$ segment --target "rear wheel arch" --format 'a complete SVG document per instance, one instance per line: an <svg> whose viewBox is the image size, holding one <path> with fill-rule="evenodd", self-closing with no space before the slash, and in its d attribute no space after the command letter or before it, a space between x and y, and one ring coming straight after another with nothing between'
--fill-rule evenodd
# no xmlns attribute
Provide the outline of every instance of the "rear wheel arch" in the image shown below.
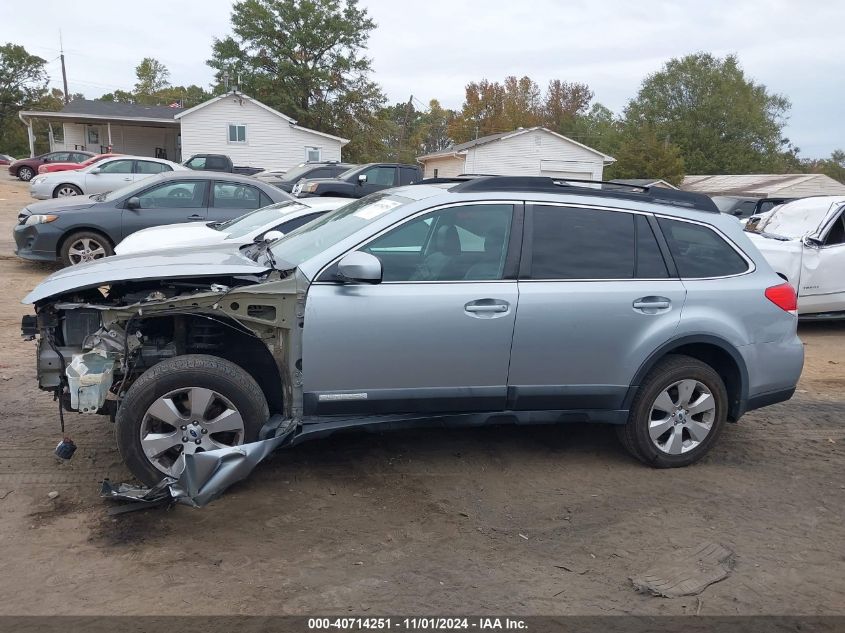
<svg viewBox="0 0 845 633"><path fill-rule="evenodd" d="M685 355L700 360L713 368L722 379L727 390L729 399L728 420L735 422L744 412L747 399L749 382L747 369L744 359L733 345L721 338L711 335L704 334L686 336L671 340L656 350L641 366L634 377L622 408L630 408L637 391L648 373L662 360L670 355Z"/></svg>

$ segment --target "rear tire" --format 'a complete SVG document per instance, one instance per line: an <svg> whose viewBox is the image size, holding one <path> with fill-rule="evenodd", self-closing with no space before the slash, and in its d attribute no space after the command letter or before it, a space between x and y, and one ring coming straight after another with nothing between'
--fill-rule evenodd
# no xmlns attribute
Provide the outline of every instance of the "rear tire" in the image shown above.
<svg viewBox="0 0 845 633"><path fill-rule="evenodd" d="M684 355L669 355L648 373L632 404L627 424L617 427L617 435L628 452L641 461L656 468L670 468L687 466L701 459L717 441L726 421L728 406L728 395L723 380L713 368L700 360Z"/></svg>
<svg viewBox="0 0 845 633"><path fill-rule="evenodd" d="M78 264L103 258L114 254L114 249L108 238L99 233L88 231L79 231L71 234L64 239L59 251L60 258L64 266L73 266Z"/></svg>
<svg viewBox="0 0 845 633"><path fill-rule="evenodd" d="M35 174L34 170L27 166L23 166L18 169L17 175L20 180L27 182L31 180Z"/></svg>
<svg viewBox="0 0 845 633"><path fill-rule="evenodd" d="M142 439L143 432L156 433L160 436L175 431L177 435L171 457L183 452L193 452L195 440L189 434L192 429L202 429L201 440L216 438L219 445L237 445L257 440L259 431L269 418L269 409L264 395L256 381L242 368L224 359L208 355L183 355L160 362L141 375L128 390L116 415L115 434L120 454L132 474L148 486L155 486L167 473L160 468L167 468L169 458L165 455L153 458L147 457ZM193 389L214 393L219 401L240 416L243 424L229 442L215 437L212 421L205 422L185 410L185 419L161 428L149 428L150 412L153 405L167 399L170 394L185 392ZM188 427L184 433L189 442L182 442L181 422ZM191 426L193 419L199 419L201 425ZM208 417L213 418L219 408ZM219 403L211 402L212 408ZM178 476L175 471L170 476Z"/></svg>

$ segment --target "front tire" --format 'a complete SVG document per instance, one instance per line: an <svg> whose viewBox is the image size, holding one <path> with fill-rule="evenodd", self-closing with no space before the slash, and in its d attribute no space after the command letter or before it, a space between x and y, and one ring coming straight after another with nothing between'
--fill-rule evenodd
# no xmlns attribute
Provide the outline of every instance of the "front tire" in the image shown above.
<svg viewBox="0 0 845 633"><path fill-rule="evenodd" d="M626 450L641 461L656 468L670 468L687 466L701 459L715 443L726 421L728 406L728 395L723 380L713 368L700 360L684 355L669 355L648 373L633 402L627 423L616 430Z"/></svg>
<svg viewBox="0 0 845 633"><path fill-rule="evenodd" d="M75 196L82 195L82 190L75 185L66 183L65 184L61 184L54 189L53 196L54 198Z"/></svg>
<svg viewBox="0 0 845 633"><path fill-rule="evenodd" d="M98 233L86 231L81 231L72 234L65 238L59 251L60 258L64 266L71 266L100 259L114 254L113 246L106 237Z"/></svg>
<svg viewBox="0 0 845 633"><path fill-rule="evenodd" d="M269 409L263 393L254 379L242 368L222 358L206 355L184 355L160 362L145 372L128 390L117 413L115 431L118 449L129 470L146 485L154 486L166 475L178 477L184 468L184 454L198 452L255 441L261 428L269 417Z"/></svg>
<svg viewBox="0 0 845 633"><path fill-rule="evenodd" d="M18 169L17 175L19 179L25 182L30 181L34 177L35 173L33 169L27 166L23 166Z"/></svg>

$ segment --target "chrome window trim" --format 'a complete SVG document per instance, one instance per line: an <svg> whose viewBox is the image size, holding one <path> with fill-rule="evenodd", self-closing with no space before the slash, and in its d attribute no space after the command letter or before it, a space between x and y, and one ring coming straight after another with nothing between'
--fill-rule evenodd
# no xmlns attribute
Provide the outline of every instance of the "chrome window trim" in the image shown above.
<svg viewBox="0 0 845 633"><path fill-rule="evenodd" d="M502 204L511 206L514 214L517 205L526 204L522 200L484 200L482 201L457 201L434 206L417 212L367 238L334 259L320 269L311 284L328 285L337 285L338 282L319 280L326 270L348 254L359 250L364 246L384 234L410 221L427 214L454 207ZM516 279L509 280L501 279L493 280L445 280L441 281L437 280L382 281L377 285L418 284L456 283L474 284L481 283L495 283L499 282L516 283Z"/></svg>

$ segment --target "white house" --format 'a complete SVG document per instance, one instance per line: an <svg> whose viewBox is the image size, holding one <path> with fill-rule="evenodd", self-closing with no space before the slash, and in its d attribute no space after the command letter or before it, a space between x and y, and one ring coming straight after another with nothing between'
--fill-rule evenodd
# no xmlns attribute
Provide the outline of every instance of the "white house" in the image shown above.
<svg viewBox="0 0 845 633"><path fill-rule="evenodd" d="M423 165L425 177L453 177L462 174L473 174L537 176L592 180L601 180L604 167L616 161L613 158L567 137L542 127L532 127L481 137L475 140L453 146L440 152L420 156L417 160Z"/></svg>
<svg viewBox="0 0 845 633"><path fill-rule="evenodd" d="M199 153L220 153L229 155L236 165L260 167L292 167L305 161L341 161L341 147L350 142L346 139L299 126L295 120L244 94L232 91L174 115L181 125L182 156L186 158Z"/></svg>
<svg viewBox="0 0 845 633"><path fill-rule="evenodd" d="M86 100L73 100L59 112L25 111L18 115L27 126L30 134L30 152L34 155L33 119L48 122L50 151L85 150L97 153L112 152L156 157L179 161L198 153L228 154L236 165L269 168L289 168L307 161L341 160L341 149L349 140L300 126L291 118L242 93L232 91L186 110L181 108Z"/></svg>

